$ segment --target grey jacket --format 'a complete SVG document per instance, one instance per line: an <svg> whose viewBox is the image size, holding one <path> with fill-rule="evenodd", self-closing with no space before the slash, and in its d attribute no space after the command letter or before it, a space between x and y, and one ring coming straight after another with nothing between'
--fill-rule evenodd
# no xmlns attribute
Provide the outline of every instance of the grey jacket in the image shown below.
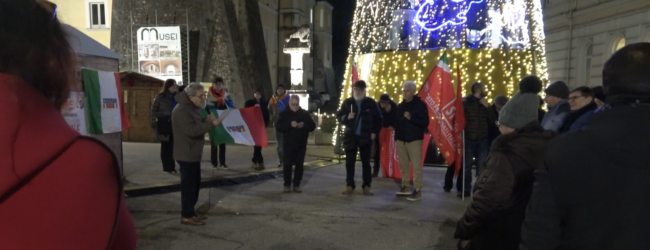
<svg viewBox="0 0 650 250"><path fill-rule="evenodd" d="M205 139L205 134L213 129L213 124L205 120L201 115L200 108L196 107L189 99L186 92L181 92L174 97L178 103L172 113L172 127L174 136L173 155L175 160L186 162L201 162L203 150Z"/></svg>
<svg viewBox="0 0 650 250"><path fill-rule="evenodd" d="M161 135L157 133L157 121L158 117L171 117L172 111L172 94L158 93L155 97L151 107L150 118L150 122L151 126L154 130L154 136L157 140L162 141L169 141L169 135Z"/></svg>
<svg viewBox="0 0 650 250"><path fill-rule="evenodd" d="M567 100L563 100L555 106L546 114L541 122L542 127L546 130L550 130L558 133L563 124L566 117L570 111L570 107Z"/></svg>

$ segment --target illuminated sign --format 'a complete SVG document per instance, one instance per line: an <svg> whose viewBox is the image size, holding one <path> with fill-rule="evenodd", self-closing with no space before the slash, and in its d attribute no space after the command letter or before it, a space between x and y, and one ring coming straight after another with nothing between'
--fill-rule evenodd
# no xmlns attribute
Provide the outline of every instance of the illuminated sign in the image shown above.
<svg viewBox="0 0 650 250"><path fill-rule="evenodd" d="M484 0L447 0L448 4L447 6L436 5L435 2L445 0L426 0L418 9L416 14L415 21L422 29L429 31L437 31L449 25L460 25L466 23L468 19L467 15L474 5L481 4ZM447 17L445 12L450 10L457 10L456 16L451 18Z"/></svg>

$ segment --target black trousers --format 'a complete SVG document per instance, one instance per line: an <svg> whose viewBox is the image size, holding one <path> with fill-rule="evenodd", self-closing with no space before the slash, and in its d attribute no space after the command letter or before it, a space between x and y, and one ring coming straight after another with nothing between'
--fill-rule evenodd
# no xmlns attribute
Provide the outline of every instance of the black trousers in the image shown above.
<svg viewBox="0 0 650 250"><path fill-rule="evenodd" d="M283 164L284 186L291 186L292 182L294 187L299 187L303 176L304 170L304 161L306 153L306 145L292 146L284 144L284 152L289 152L284 155ZM293 166L295 165L295 171L291 171ZM292 177L293 172L296 174Z"/></svg>
<svg viewBox="0 0 650 250"><path fill-rule="evenodd" d="M162 163L163 167L163 171L168 172L175 171L175 162L173 158L173 143L174 143L172 134L169 135L169 140L167 141L162 141L161 144L160 156Z"/></svg>
<svg viewBox="0 0 650 250"><path fill-rule="evenodd" d="M373 169L373 174L378 174L380 170L380 155L381 149L380 145L379 136L377 135L374 142L375 144Z"/></svg>
<svg viewBox="0 0 650 250"><path fill-rule="evenodd" d="M261 151L262 151L262 147L256 147L258 146L254 147L254 155L252 161L254 163L263 163L263 157Z"/></svg>
<svg viewBox="0 0 650 250"><path fill-rule="evenodd" d="M346 149L346 184L354 189L356 186L354 180L355 171L356 159L357 152L359 152L362 164L362 177L363 181L362 188L370 187L372 181L371 172L370 158L371 154L371 148L372 146L370 142L369 144L361 146L356 147L352 149ZM355 144L359 146L359 142L358 138L355 138Z"/></svg>
<svg viewBox="0 0 650 250"><path fill-rule="evenodd" d="M182 217L186 218L190 218L196 215L194 208L198 200L199 192L200 188L201 178L200 162L186 162L178 161L180 166L181 182L181 197L182 209L181 213Z"/></svg>
<svg viewBox="0 0 650 250"><path fill-rule="evenodd" d="M455 163L450 165L447 169L445 176L445 181L443 189L450 190L453 188L454 175L455 171ZM462 179L459 180L461 181L457 181L456 185L456 189L459 193L460 192L462 191ZM463 176L463 171L462 167L459 171L459 175L457 176Z"/></svg>
<svg viewBox="0 0 650 250"><path fill-rule="evenodd" d="M221 144L217 146L215 146L211 141L211 161L212 165L216 167L216 166L225 165L226 144Z"/></svg>

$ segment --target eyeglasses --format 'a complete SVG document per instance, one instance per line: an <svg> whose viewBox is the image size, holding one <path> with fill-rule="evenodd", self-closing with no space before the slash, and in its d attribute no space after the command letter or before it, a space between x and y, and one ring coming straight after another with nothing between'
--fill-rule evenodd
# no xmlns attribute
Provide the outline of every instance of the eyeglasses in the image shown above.
<svg viewBox="0 0 650 250"><path fill-rule="evenodd" d="M207 97L204 95L197 95L192 97L197 97L201 99L205 99Z"/></svg>
<svg viewBox="0 0 650 250"><path fill-rule="evenodd" d="M51 19L54 20L56 16L57 6L57 5L49 1L41 0L37 1L37 2L43 9L49 13L52 13L52 15Z"/></svg>
<svg viewBox="0 0 650 250"><path fill-rule="evenodd" d="M300 105L296 103L292 103L292 104L289 105L291 106L298 106Z"/></svg>

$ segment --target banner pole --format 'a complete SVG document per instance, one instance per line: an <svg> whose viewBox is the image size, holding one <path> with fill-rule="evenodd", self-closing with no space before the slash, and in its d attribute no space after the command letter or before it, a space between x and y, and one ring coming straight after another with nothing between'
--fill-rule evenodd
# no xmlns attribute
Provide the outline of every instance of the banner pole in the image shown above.
<svg viewBox="0 0 650 250"><path fill-rule="evenodd" d="M467 171L466 166L465 153L466 155L465 146L465 133L464 129L462 133L463 145L463 155L462 162L463 176L459 176L461 179L462 177L462 191L461 195L463 202L465 198L465 180L466 178L464 177L467 173L464 172Z"/></svg>

